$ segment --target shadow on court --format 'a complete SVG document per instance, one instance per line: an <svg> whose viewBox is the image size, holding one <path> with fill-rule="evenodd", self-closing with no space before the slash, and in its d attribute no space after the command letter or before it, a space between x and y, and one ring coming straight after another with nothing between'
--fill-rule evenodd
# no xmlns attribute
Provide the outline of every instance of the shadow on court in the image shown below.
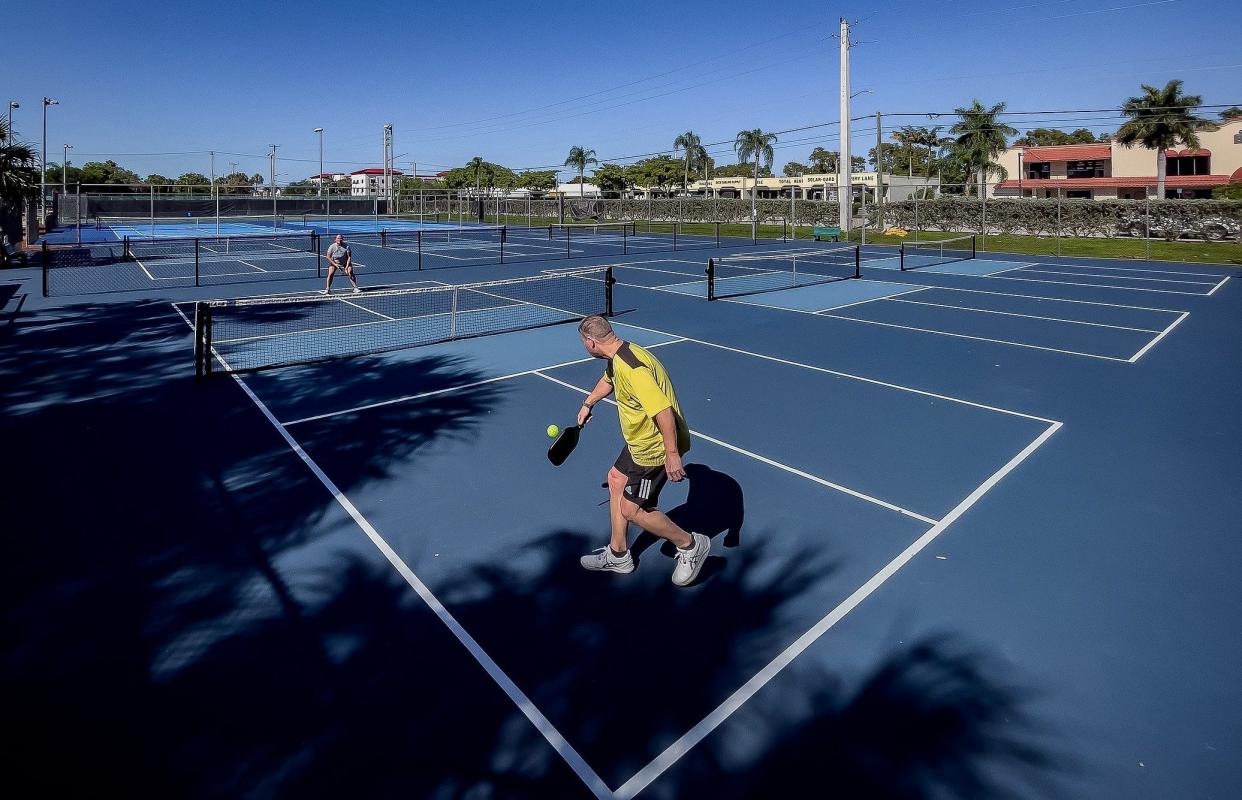
<svg viewBox="0 0 1242 800"><path fill-rule="evenodd" d="M8 696L6 771L14 783L39 786L43 795L98 793L100 787L124 786L130 796L269 797L569 798L589 796L583 785L438 619L373 548L230 378L195 385L190 378L188 329L165 303L78 306L25 315L6 334L0 361L7 543L1 592L8 641L0 666ZM461 572L439 590L441 599L612 786L629 777L760 667L762 657L799 636L785 610L806 588L835 574L829 548L789 552L776 531L753 531L724 557L738 562L692 591L583 572L576 559L595 544L580 534L551 530L525 560ZM728 755L729 722L641 797L790 797L813 786L840 797L973 797L1001 794L997 776L1034 782L1057 769L1043 732L1025 710L1032 696L990 658L945 638L916 643L853 679L813 670L790 671L752 701L767 710L744 759ZM357 427L332 476L348 494L443 437L467 437L505 389L492 385L372 416ZM395 376L381 360L356 359L348 372L325 367L283 387L290 402L332 391L353 398L378 395L385 381L432 387L480 380L464 363L432 358L403 363ZM689 497L673 514L696 529L737 540L745 512L740 487L727 475L693 464ZM570 632L572 654L533 651L525 643L562 638ZM708 663L712 669L685 674L683 663Z"/></svg>

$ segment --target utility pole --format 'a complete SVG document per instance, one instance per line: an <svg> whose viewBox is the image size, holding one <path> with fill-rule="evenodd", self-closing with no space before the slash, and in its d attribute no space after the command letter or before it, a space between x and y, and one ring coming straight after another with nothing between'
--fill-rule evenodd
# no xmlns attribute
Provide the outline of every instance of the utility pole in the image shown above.
<svg viewBox="0 0 1242 800"><path fill-rule="evenodd" d="M839 227L848 240L852 219L852 203L850 133L850 78L849 55L849 21L843 17L839 19L840 73L840 97L839 102L840 124L840 152L838 185Z"/></svg>
<svg viewBox="0 0 1242 800"><path fill-rule="evenodd" d="M883 209L883 175L882 142L882 112L876 111L876 187L875 204L879 229L882 231L884 226Z"/></svg>

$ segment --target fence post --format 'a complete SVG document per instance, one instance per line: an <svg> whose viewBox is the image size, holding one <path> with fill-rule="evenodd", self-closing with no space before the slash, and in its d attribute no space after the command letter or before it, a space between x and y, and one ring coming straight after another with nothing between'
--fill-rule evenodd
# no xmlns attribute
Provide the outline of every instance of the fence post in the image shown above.
<svg viewBox="0 0 1242 800"><path fill-rule="evenodd" d="M200 252L200 246L201 240L196 238L195 240L194 261L194 284L196 287L200 286L200 261L201 257Z"/></svg>
<svg viewBox="0 0 1242 800"><path fill-rule="evenodd" d="M1144 260L1150 260L1150 246L1151 228L1150 205L1150 193L1147 187L1145 187L1144 231L1144 249L1145 251Z"/></svg>
<svg viewBox="0 0 1242 800"><path fill-rule="evenodd" d="M48 244L46 240L41 243L42 277L42 297L49 297L50 267L50 252Z"/></svg>

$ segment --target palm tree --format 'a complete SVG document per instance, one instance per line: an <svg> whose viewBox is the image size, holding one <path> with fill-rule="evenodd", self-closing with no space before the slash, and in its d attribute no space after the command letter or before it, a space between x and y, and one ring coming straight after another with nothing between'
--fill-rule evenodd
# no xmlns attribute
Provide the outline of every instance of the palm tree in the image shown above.
<svg viewBox="0 0 1242 800"><path fill-rule="evenodd" d="M584 173L585 169L588 164L597 164L594 150L586 149L580 146L572 146L564 165L573 167L578 170L579 175L580 197L584 196Z"/></svg>
<svg viewBox="0 0 1242 800"><path fill-rule="evenodd" d="M478 196L480 192L481 180L481 174L484 162L482 158L478 156L476 156L470 161L468 166L474 168L476 175L476 196Z"/></svg>
<svg viewBox="0 0 1242 800"><path fill-rule="evenodd" d="M976 177L979 196L984 197L987 176L994 175L1003 180L1007 175L1007 171L994 161L1007 146L1007 139L1018 134L1016 129L1002 122L998 118L1005 110L1005 103L998 103L987 109L976 99L971 107L954 109L961 119L950 128L950 133L955 136L951 145L954 154Z"/></svg>
<svg viewBox="0 0 1242 800"><path fill-rule="evenodd" d="M760 161L764 162L769 170L774 160L774 151L772 145L778 140L775 134L764 133L761 129L739 131L735 140L735 149L740 163L754 158L754 178L755 182L752 188L752 225L757 224L757 195Z"/></svg>
<svg viewBox="0 0 1242 800"><path fill-rule="evenodd" d="M889 137L901 145L902 152L906 155L908 170L908 176L912 176L913 146L917 144L922 144L921 133L921 129L914 126L906 125L891 133Z"/></svg>
<svg viewBox="0 0 1242 800"><path fill-rule="evenodd" d="M37 160L35 150L23 144L13 141L5 121L0 120L0 205L10 205L18 208L25 198L38 195L39 173L36 164Z"/></svg>
<svg viewBox="0 0 1242 800"><path fill-rule="evenodd" d="M683 183L683 194L688 193L688 176L692 160L695 164L702 163L706 164L707 154L699 136L690 130L676 137L674 144L674 151L680 148L684 150L685 156L685 173Z"/></svg>
<svg viewBox="0 0 1242 800"><path fill-rule="evenodd" d="M1166 159L1165 151L1176 146L1179 142L1190 148L1200 147L1197 131L1210 123L1206 120L1192 115L1190 109L1203 103L1200 96L1181 94L1182 80L1170 80L1162 89L1142 84L1143 95L1127 99L1121 110L1130 119L1117 130L1116 141L1128 148L1136 143L1157 151L1157 197L1163 199L1165 195Z"/></svg>

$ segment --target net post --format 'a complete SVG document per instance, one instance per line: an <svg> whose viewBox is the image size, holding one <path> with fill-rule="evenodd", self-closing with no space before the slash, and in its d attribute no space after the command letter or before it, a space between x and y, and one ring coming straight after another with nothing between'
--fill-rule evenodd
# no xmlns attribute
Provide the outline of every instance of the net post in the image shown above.
<svg viewBox="0 0 1242 800"><path fill-rule="evenodd" d="M507 230L505 226L501 226L500 231L500 264L504 265L504 248L507 235Z"/></svg>
<svg viewBox="0 0 1242 800"><path fill-rule="evenodd" d="M676 251L678 250L678 234L679 228L682 223L679 221L675 221L673 224L673 250Z"/></svg>
<svg viewBox="0 0 1242 800"><path fill-rule="evenodd" d="M449 340L456 339L456 326L459 296L459 291L457 287L454 287L451 293L450 326Z"/></svg>
<svg viewBox="0 0 1242 800"><path fill-rule="evenodd" d="M571 239L571 227L565 227L564 229L566 241L566 258L572 258Z"/></svg>
<svg viewBox="0 0 1242 800"><path fill-rule="evenodd" d="M977 257L977 242L976 237L972 236L971 239L971 255L972 259Z"/></svg>
<svg viewBox="0 0 1242 800"><path fill-rule="evenodd" d="M720 237L721 223L717 220L714 224L714 231L715 247L720 248Z"/></svg>
<svg viewBox="0 0 1242 800"><path fill-rule="evenodd" d="M201 381L211 374L211 307L208 302L200 301L195 304L194 339L195 377L196 381Z"/></svg>
<svg viewBox="0 0 1242 800"><path fill-rule="evenodd" d="M387 231L382 228L379 232L380 240L380 244L381 248L387 248Z"/></svg>
<svg viewBox="0 0 1242 800"><path fill-rule="evenodd" d="M622 224L623 246L623 255L628 255L628 234L629 226Z"/></svg>
<svg viewBox="0 0 1242 800"><path fill-rule="evenodd" d="M707 280L707 299L712 302L715 298L715 264L714 259L709 258L706 270Z"/></svg>
<svg viewBox="0 0 1242 800"><path fill-rule="evenodd" d="M417 267L420 272L423 268L422 237L423 232L421 229L416 232L417 250Z"/></svg>
<svg viewBox="0 0 1242 800"><path fill-rule="evenodd" d="M861 278L861 246L855 246L854 250L855 264L855 278Z"/></svg>
<svg viewBox="0 0 1242 800"><path fill-rule="evenodd" d="M198 287L201 285L200 280L200 269L201 259L200 246L201 240L197 238L194 241L194 274L195 286Z"/></svg>
<svg viewBox="0 0 1242 800"><path fill-rule="evenodd" d="M613 292L613 286L616 282L613 273L613 268L608 266L605 276L605 316L612 317L614 313Z"/></svg>
<svg viewBox="0 0 1242 800"><path fill-rule="evenodd" d="M129 236L127 235L122 238L123 249L122 260L133 260L130 248L130 243Z"/></svg>
<svg viewBox="0 0 1242 800"><path fill-rule="evenodd" d="M320 244L319 235L317 231L311 230L311 242L315 255L315 260L316 278L322 278L322 254Z"/></svg>
<svg viewBox="0 0 1242 800"><path fill-rule="evenodd" d="M41 243L42 291L42 297L49 297L50 265L50 250L47 241L45 240Z"/></svg>

